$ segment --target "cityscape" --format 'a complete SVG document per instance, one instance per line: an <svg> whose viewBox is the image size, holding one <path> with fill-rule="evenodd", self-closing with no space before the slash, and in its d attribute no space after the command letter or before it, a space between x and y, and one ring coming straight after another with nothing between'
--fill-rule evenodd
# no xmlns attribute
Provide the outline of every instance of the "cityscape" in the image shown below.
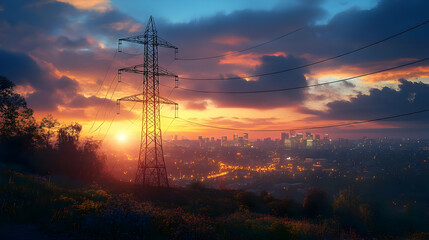
<svg viewBox="0 0 429 240"><path fill-rule="evenodd" d="M247 190L257 193L264 190L277 197L289 197L293 196L298 200L302 200L305 194L305 190L312 186L317 186L324 189L330 189L334 192L339 188L348 184L370 184L374 181L378 181L394 174L413 174L423 177L424 172L429 169L429 140L404 138L400 139L391 139L387 138L373 139L365 138L354 140L341 138L334 140L329 138L329 134L324 134L308 132L303 133L291 131L280 133L279 138L273 139L269 138L249 140L249 133L233 134L228 141L228 136L224 136L220 139L200 136L196 140L181 139L176 135L173 140L166 141L165 157L170 181L177 186L187 186L192 183L198 181L209 187L223 189L240 189ZM115 167L116 171L112 169L116 177L122 181L134 181L135 166L137 159L128 156L128 161L119 168L117 162L123 155L111 156L111 162Z"/></svg>

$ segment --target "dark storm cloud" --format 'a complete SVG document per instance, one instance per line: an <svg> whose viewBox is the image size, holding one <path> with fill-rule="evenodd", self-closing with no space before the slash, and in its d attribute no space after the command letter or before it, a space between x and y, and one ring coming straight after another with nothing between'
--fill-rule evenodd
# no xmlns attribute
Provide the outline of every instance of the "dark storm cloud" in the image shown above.
<svg viewBox="0 0 429 240"><path fill-rule="evenodd" d="M236 48L223 44L213 44L213 38L229 36L240 36L248 38L247 44L251 44L269 39L304 26L311 25L327 13L319 6L306 1L294 7L281 7L268 11L242 10L227 15L221 13L213 17L200 19L187 23L177 24L173 24L162 22L158 22L158 29L159 34L179 47L179 53L181 57L194 57L198 55L209 55L216 54Z"/></svg>
<svg viewBox="0 0 429 240"><path fill-rule="evenodd" d="M316 4L302 4L296 7L283 8L279 7L270 11L254 11L250 10L238 11L228 15L221 14L217 16L181 24L159 24L159 33L179 47L179 56L183 58L216 55L229 51L244 48L276 37L299 27L305 27L303 30L281 40L274 42L252 51L260 53L269 53L281 51L298 56L306 54L312 55L312 60L334 56L374 42L428 20L429 1L419 0L404 1L400 0L383 0L374 9L366 10L354 8L338 14L325 25L315 25L314 23L323 18L325 11ZM325 68L345 66L352 64L362 68L370 68L396 65L390 62L399 59L427 57L427 43L429 39L429 24L415 30L371 48L310 68L312 72L318 68ZM221 68L211 67L217 60L212 61L190 62L180 62L180 70L197 76L213 70L225 74L232 70L225 65ZM236 46L225 45L213 42L213 38L230 35L244 37L249 40Z"/></svg>
<svg viewBox="0 0 429 240"><path fill-rule="evenodd" d="M77 81L65 76L57 78L49 74L49 72L42 70L33 59L22 53L8 52L0 49L0 71L0 75L4 76L13 82L17 85L27 86L28 85L32 87L35 91L29 94L27 98L30 107L34 108L36 110L55 111L59 105L78 108L80 107L97 106L102 104L103 100L95 97L86 98L78 93L79 85Z"/></svg>
<svg viewBox="0 0 429 240"><path fill-rule="evenodd" d="M209 99L213 101L216 106L221 107L241 107L246 108L269 109L280 107L294 106L301 103L305 98L306 93L305 89L281 92L254 94L209 94L197 93L179 90L175 96L184 100L189 99L194 100ZM307 71L303 70L298 70L296 71L268 76L261 77L255 81L247 81L244 79L236 79L221 81L212 81L209 83L203 83L195 82L191 83L193 88L202 90L213 91L232 91L234 92L266 90L302 86L306 86L307 82L304 75ZM291 56L284 57L282 56L264 56L261 58L262 64L255 69L254 74L266 72L274 71L280 67L305 64L305 60Z"/></svg>
<svg viewBox="0 0 429 240"><path fill-rule="evenodd" d="M318 111L304 110L303 112L317 115L317 118L337 120L365 120L383 117L424 110L429 108L429 85L421 82L412 82L402 79L400 79L399 89L398 90L387 87L380 89L371 89L368 95L364 94L360 94L352 98L348 101L334 101L327 104L328 110L326 111ZM428 113L423 113L423 114L393 119L391 121L406 121L427 123L428 117L429 117Z"/></svg>
<svg viewBox="0 0 429 240"><path fill-rule="evenodd" d="M429 1L423 0L412 0L408 1L396 0L382 0L375 8L368 10L352 9L338 14L326 25L314 27L313 33L318 47L313 49L312 53L320 55L331 55L343 51L353 49L384 38L391 35L428 20ZM366 64L370 61L391 60L397 58L418 58L427 57L427 43L429 40L429 24L391 40L387 41L380 45L349 56L341 60L342 63L359 63Z"/></svg>
<svg viewBox="0 0 429 240"><path fill-rule="evenodd" d="M258 94L246 94L214 95L211 99L215 101L216 104L222 107L236 107L259 108L271 108L289 106L300 104L305 98L305 94L304 90L294 90L296 91L292 91ZM217 90L220 91L251 91L275 89L308 85L304 76L305 71L295 71L293 72L261 77L258 81L234 80L225 81L221 83ZM285 57L281 56L265 56L261 58L262 62L261 66L256 69L256 73L272 72L282 67L294 66L306 63L301 59L291 56Z"/></svg>
<svg viewBox="0 0 429 240"><path fill-rule="evenodd" d="M15 27L23 25L30 25L33 30L41 31L47 33L52 33L69 22L71 17L74 17L78 12L75 8L70 5L55 1L37 0L14 0L12 1L2 1L2 7L4 9L0 15L0 21L6 21L11 25Z"/></svg>
<svg viewBox="0 0 429 240"><path fill-rule="evenodd" d="M56 43L58 47L63 48L88 48L92 45L91 44L87 38L82 37L75 40L69 38L69 37L64 36L60 36L56 39Z"/></svg>

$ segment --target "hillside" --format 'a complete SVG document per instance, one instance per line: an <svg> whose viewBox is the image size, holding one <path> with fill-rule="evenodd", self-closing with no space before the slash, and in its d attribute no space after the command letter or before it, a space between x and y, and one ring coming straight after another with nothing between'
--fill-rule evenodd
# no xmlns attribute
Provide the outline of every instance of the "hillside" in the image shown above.
<svg viewBox="0 0 429 240"><path fill-rule="evenodd" d="M0 186L1 198L0 219L2 227L1 238L24 239L31 235L33 239L140 239L144 238L157 239L298 239L311 239L330 238L339 234L329 227L327 222L316 223L304 220L300 220L278 217L260 212L270 210L261 208L268 207L252 195L247 203L244 196L241 200L239 191L225 191L205 189L197 185L191 188L181 189L160 190L153 192L147 190L135 196L129 193L109 192L96 185L83 188L68 188L49 183L48 179L3 168L1 170Z"/></svg>

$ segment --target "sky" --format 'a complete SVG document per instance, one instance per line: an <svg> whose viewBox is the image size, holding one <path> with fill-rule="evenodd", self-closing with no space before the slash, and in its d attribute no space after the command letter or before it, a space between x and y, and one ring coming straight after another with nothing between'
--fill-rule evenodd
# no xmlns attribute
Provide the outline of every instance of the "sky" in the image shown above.
<svg viewBox="0 0 429 240"><path fill-rule="evenodd" d="M118 38L142 34L150 16L154 17L159 36L178 47L178 58L194 58L230 54L219 58L196 61L175 60L173 49L159 49L159 65L180 76L178 85L184 88L212 91L253 91L304 86L342 79L397 66L429 57L429 23L384 42L337 59L283 73L251 78L245 77L296 67L341 54L380 40L428 20L429 2L425 0L371 0L353 1L341 0L261 1L253 0L183 1L165 0L159 1L111 0L0 0L0 74L17 84L16 90L24 96L38 119L50 113L63 123L78 122L83 125L83 135L102 139L111 144L138 143L141 126L141 106L122 102L119 116L116 99L141 92L141 77L123 73L119 84L116 77L117 69L143 63L143 46L128 43L123 45L125 54L116 52ZM288 129L320 126L379 118L427 109L429 101L429 60L409 66L340 83L276 92L252 94L206 94L173 89L174 79L161 77L161 94L179 104L179 117L212 126L247 129ZM329 133L333 138L390 137L427 138L429 131L429 113L423 113L418 115L338 128L310 130L315 133ZM269 137L280 138L280 132L230 131L192 125L179 119L173 120L175 110L166 105L162 109L162 127L166 140L176 135L193 140L200 136L217 138L249 132L249 139ZM238 53L232 52L269 41L297 29L301 30L265 45ZM220 78L224 81L193 81L180 78Z"/></svg>

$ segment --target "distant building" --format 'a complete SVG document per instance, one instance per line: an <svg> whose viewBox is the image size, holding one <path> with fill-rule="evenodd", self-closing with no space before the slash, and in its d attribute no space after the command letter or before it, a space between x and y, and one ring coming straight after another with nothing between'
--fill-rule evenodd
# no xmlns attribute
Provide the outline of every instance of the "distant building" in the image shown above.
<svg viewBox="0 0 429 240"><path fill-rule="evenodd" d="M324 136L324 140L327 141L329 141L329 134L325 134Z"/></svg>
<svg viewBox="0 0 429 240"><path fill-rule="evenodd" d="M312 148L313 146L313 140L311 139L307 139L306 142L306 147L308 148Z"/></svg>
<svg viewBox="0 0 429 240"><path fill-rule="evenodd" d="M234 134L233 136L233 140L234 142L238 142L238 134Z"/></svg>
<svg viewBox="0 0 429 240"><path fill-rule="evenodd" d="M248 133L244 133L243 137L244 141L244 145L248 145L249 141L248 138Z"/></svg>
<svg viewBox="0 0 429 240"><path fill-rule="evenodd" d="M315 136L315 140L320 140L320 134L316 134Z"/></svg>
<svg viewBox="0 0 429 240"><path fill-rule="evenodd" d="M289 149L292 148L292 139L285 139L284 142L284 146Z"/></svg>
<svg viewBox="0 0 429 240"><path fill-rule="evenodd" d="M289 139L289 133L284 132L282 133L281 134L281 143L284 144L285 140L288 139Z"/></svg>
<svg viewBox="0 0 429 240"><path fill-rule="evenodd" d="M199 146L202 147L203 143L203 137L201 136L198 137Z"/></svg>
<svg viewBox="0 0 429 240"><path fill-rule="evenodd" d="M225 147L226 145L227 147L227 136L222 136L221 141L221 146Z"/></svg>
<svg viewBox="0 0 429 240"><path fill-rule="evenodd" d="M295 131L294 130L290 130L290 137L295 137L296 135L295 136Z"/></svg>

